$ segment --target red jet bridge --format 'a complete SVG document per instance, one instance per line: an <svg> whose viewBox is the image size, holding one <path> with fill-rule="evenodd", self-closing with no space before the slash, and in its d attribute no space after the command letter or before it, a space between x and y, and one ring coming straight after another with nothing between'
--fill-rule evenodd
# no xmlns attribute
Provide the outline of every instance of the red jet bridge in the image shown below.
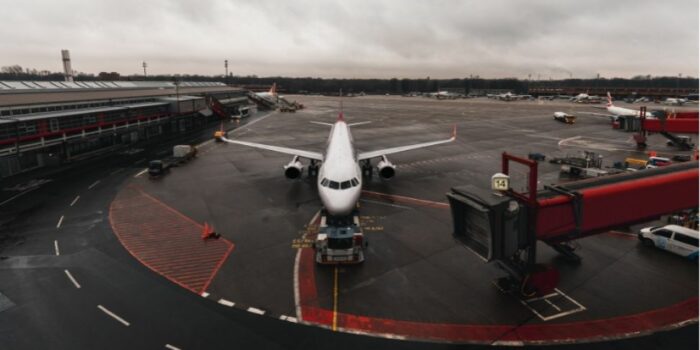
<svg viewBox="0 0 700 350"><path fill-rule="evenodd" d="M688 141L673 134L688 134L697 135L699 130L698 126L700 120L698 111L689 111L668 113L664 113L656 118L646 118L646 107L641 107L640 112L640 133L634 135L635 140L640 148L646 147L646 141L648 133L659 133L666 137L673 145L682 149L687 150L692 149L694 145Z"/></svg>
<svg viewBox="0 0 700 350"><path fill-rule="evenodd" d="M451 208L455 236L471 250L487 261L495 261L509 276L499 280L499 286L509 290L518 290L527 295L546 294L555 288L559 278L558 271L536 264L536 249L538 240L547 244L571 260L576 261L581 260L567 242L613 229L656 219L663 215L698 206L698 161L688 162L630 173L614 175L547 187L537 192L537 162L503 153L502 173L508 174L510 160L529 167L529 193L518 193L511 189L497 193L471 185L453 188L447 195Z"/></svg>

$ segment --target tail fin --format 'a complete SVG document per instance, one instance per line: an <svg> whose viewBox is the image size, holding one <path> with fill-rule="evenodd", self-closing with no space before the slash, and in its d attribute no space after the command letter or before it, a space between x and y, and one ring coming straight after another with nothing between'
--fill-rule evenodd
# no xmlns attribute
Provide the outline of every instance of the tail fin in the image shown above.
<svg viewBox="0 0 700 350"><path fill-rule="evenodd" d="M340 109L337 121L344 121L343 108L343 96L342 89L340 89L339 94L339 109Z"/></svg>
<svg viewBox="0 0 700 350"><path fill-rule="evenodd" d="M277 95L277 90L276 83L273 83L273 84L270 89L269 92L272 95Z"/></svg>
<svg viewBox="0 0 700 350"><path fill-rule="evenodd" d="M607 94L607 101L608 99L607 107L611 107L613 105L612 100L611 94L608 91Z"/></svg>

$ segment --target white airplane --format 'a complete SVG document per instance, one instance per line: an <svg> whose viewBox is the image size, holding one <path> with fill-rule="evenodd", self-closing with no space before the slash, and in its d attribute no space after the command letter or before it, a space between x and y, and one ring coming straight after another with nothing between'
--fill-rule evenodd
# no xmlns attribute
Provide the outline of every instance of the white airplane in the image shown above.
<svg viewBox="0 0 700 350"><path fill-rule="evenodd" d="M612 97L608 91L607 96L608 101L604 109L610 114L606 114L587 112L579 112L585 114L608 117L613 121L615 121L621 117L631 116L640 117L641 113L639 110L637 110L615 106L612 101ZM653 113L649 112L645 112L644 116L647 118L656 118ZM593 107L598 108L603 109L603 107Z"/></svg>
<svg viewBox="0 0 700 350"><path fill-rule="evenodd" d="M531 98L531 95L518 95L514 94L511 92L506 92L508 93L492 95L488 95L488 97L493 98L504 101L511 101Z"/></svg>
<svg viewBox="0 0 700 350"><path fill-rule="evenodd" d="M676 105L680 106L686 103L687 101L687 99L681 98L668 98L662 102L663 104L668 105Z"/></svg>
<svg viewBox="0 0 700 350"><path fill-rule="evenodd" d="M587 93L581 93L577 95L570 98L570 101L578 103L597 103L601 102L600 96L590 95Z"/></svg>
<svg viewBox="0 0 700 350"><path fill-rule="evenodd" d="M371 176L372 170L370 160L376 158L381 159L377 165L379 176L385 179L391 179L395 174L395 166L387 159L386 155L453 142L456 138L456 125L453 130L452 137L448 139L396 147L367 152L359 152L355 149L353 139L350 130L350 126L364 124L369 122L353 123L346 123L341 111L335 124L320 122L314 122L332 127L324 153L229 139L222 135L220 139L226 142L287 154L295 156L291 162L284 166L285 177L292 179L300 178L304 167L298 159L305 158L310 160L309 174L317 173L317 186L320 198L326 210L331 216L340 217L350 215L355 207L361 192L363 175ZM316 162L321 162L320 169Z"/></svg>
<svg viewBox="0 0 700 350"><path fill-rule="evenodd" d="M438 99L456 99L462 96L459 94L443 90L431 93L430 94L429 96Z"/></svg>
<svg viewBox="0 0 700 350"><path fill-rule="evenodd" d="M639 110L630 109L621 107L614 106L610 93L608 91L607 96L608 103L605 108L613 117L628 116L635 116L639 117L641 115ZM653 118L654 116L651 112L646 112L643 116Z"/></svg>
<svg viewBox="0 0 700 350"><path fill-rule="evenodd" d="M276 90L276 83L273 83L273 84L268 92L265 92L255 93L256 96L269 102L276 105L278 103L278 99L279 97Z"/></svg>

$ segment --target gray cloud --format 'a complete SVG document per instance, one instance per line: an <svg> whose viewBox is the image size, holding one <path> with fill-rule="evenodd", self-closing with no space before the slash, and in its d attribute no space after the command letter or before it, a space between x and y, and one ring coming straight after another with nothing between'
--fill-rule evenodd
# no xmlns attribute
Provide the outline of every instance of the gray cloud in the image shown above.
<svg viewBox="0 0 700 350"><path fill-rule="evenodd" d="M60 48L71 49L74 69L87 72L117 71L123 74L139 73L142 60L148 61L151 73L223 74L223 59L228 59L233 74L340 77L461 77L476 74L486 77L524 77L528 75L555 78L573 77L653 75L698 75L698 1L678 0L672 2L619 0L557 1L534 0L526 1L505 0L485 1L465 0L409 1L392 0L324 1L301 0L287 1L162 0L76 1L0 1L3 14L0 29L2 40L1 65L19 64L40 69L60 70Z"/></svg>

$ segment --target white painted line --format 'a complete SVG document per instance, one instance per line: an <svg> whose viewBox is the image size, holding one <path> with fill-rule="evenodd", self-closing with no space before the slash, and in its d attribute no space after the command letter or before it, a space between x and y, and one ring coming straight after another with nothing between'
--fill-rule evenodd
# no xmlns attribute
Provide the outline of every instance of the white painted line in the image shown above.
<svg viewBox="0 0 700 350"><path fill-rule="evenodd" d="M98 180L96 181L88 187L88 189L92 189L93 188L100 183L100 180Z"/></svg>
<svg viewBox="0 0 700 350"><path fill-rule="evenodd" d="M102 305L98 305L97 307L106 314L112 317L113 318L126 326L130 326L130 323L125 320L112 312L103 306Z"/></svg>
<svg viewBox="0 0 700 350"><path fill-rule="evenodd" d="M283 315L279 317L281 318L279 319L286 321L294 323L298 323L298 322L297 318L289 316Z"/></svg>
<svg viewBox="0 0 700 350"><path fill-rule="evenodd" d="M560 312L562 311L561 308L560 308L556 305L547 299L544 299L545 303L546 301L547 303L558 311Z"/></svg>
<svg viewBox="0 0 700 350"><path fill-rule="evenodd" d="M218 303L229 307L233 307L235 304L234 302L229 301L225 299L220 299L219 298Z"/></svg>
<svg viewBox="0 0 700 350"><path fill-rule="evenodd" d="M200 295L204 298L207 298L210 294L206 292L202 292Z"/></svg>
<svg viewBox="0 0 700 350"><path fill-rule="evenodd" d="M71 208L79 199L80 197L79 195L75 197L75 198L70 204Z"/></svg>
<svg viewBox="0 0 700 350"><path fill-rule="evenodd" d="M62 215L59 219L59 220L56 226L57 229L60 228L61 225L63 220L64 220L64 216Z"/></svg>
<svg viewBox="0 0 700 350"><path fill-rule="evenodd" d="M565 316L579 312L587 310L585 307L570 297L559 290L560 289L555 288L554 291L567 299L577 306L578 308L552 315L546 316L541 315L538 311L533 308L524 300L520 300L522 304L532 311L535 315L539 317L543 321L548 321ZM546 299L548 297L546 296L542 299L551 305L553 305L550 301ZM556 309L560 309L559 307L555 307ZM537 300L537 298L534 299Z"/></svg>
<svg viewBox="0 0 700 350"><path fill-rule="evenodd" d="M59 247L58 245L58 241L56 240L54 240L55 255L58 256L60 255Z"/></svg>
<svg viewBox="0 0 700 350"><path fill-rule="evenodd" d="M167 345L166 343L165 348L172 350L181 350L181 349L172 345L168 344Z"/></svg>
<svg viewBox="0 0 700 350"><path fill-rule="evenodd" d="M64 270L64 271L67 276L77 289L80 289L81 287L80 285L68 270Z"/></svg>
<svg viewBox="0 0 700 350"><path fill-rule="evenodd" d="M144 169L138 173L133 176L135 178L136 178L145 173L149 170L148 169L147 167L146 169Z"/></svg>
<svg viewBox="0 0 700 350"><path fill-rule="evenodd" d="M250 306L247 310L248 312L260 315L264 315L265 313L265 311L257 308L251 307Z"/></svg>
<svg viewBox="0 0 700 350"><path fill-rule="evenodd" d="M489 345L498 346L515 346L522 347L525 345L524 342L520 341L512 341L498 340L494 342Z"/></svg>

